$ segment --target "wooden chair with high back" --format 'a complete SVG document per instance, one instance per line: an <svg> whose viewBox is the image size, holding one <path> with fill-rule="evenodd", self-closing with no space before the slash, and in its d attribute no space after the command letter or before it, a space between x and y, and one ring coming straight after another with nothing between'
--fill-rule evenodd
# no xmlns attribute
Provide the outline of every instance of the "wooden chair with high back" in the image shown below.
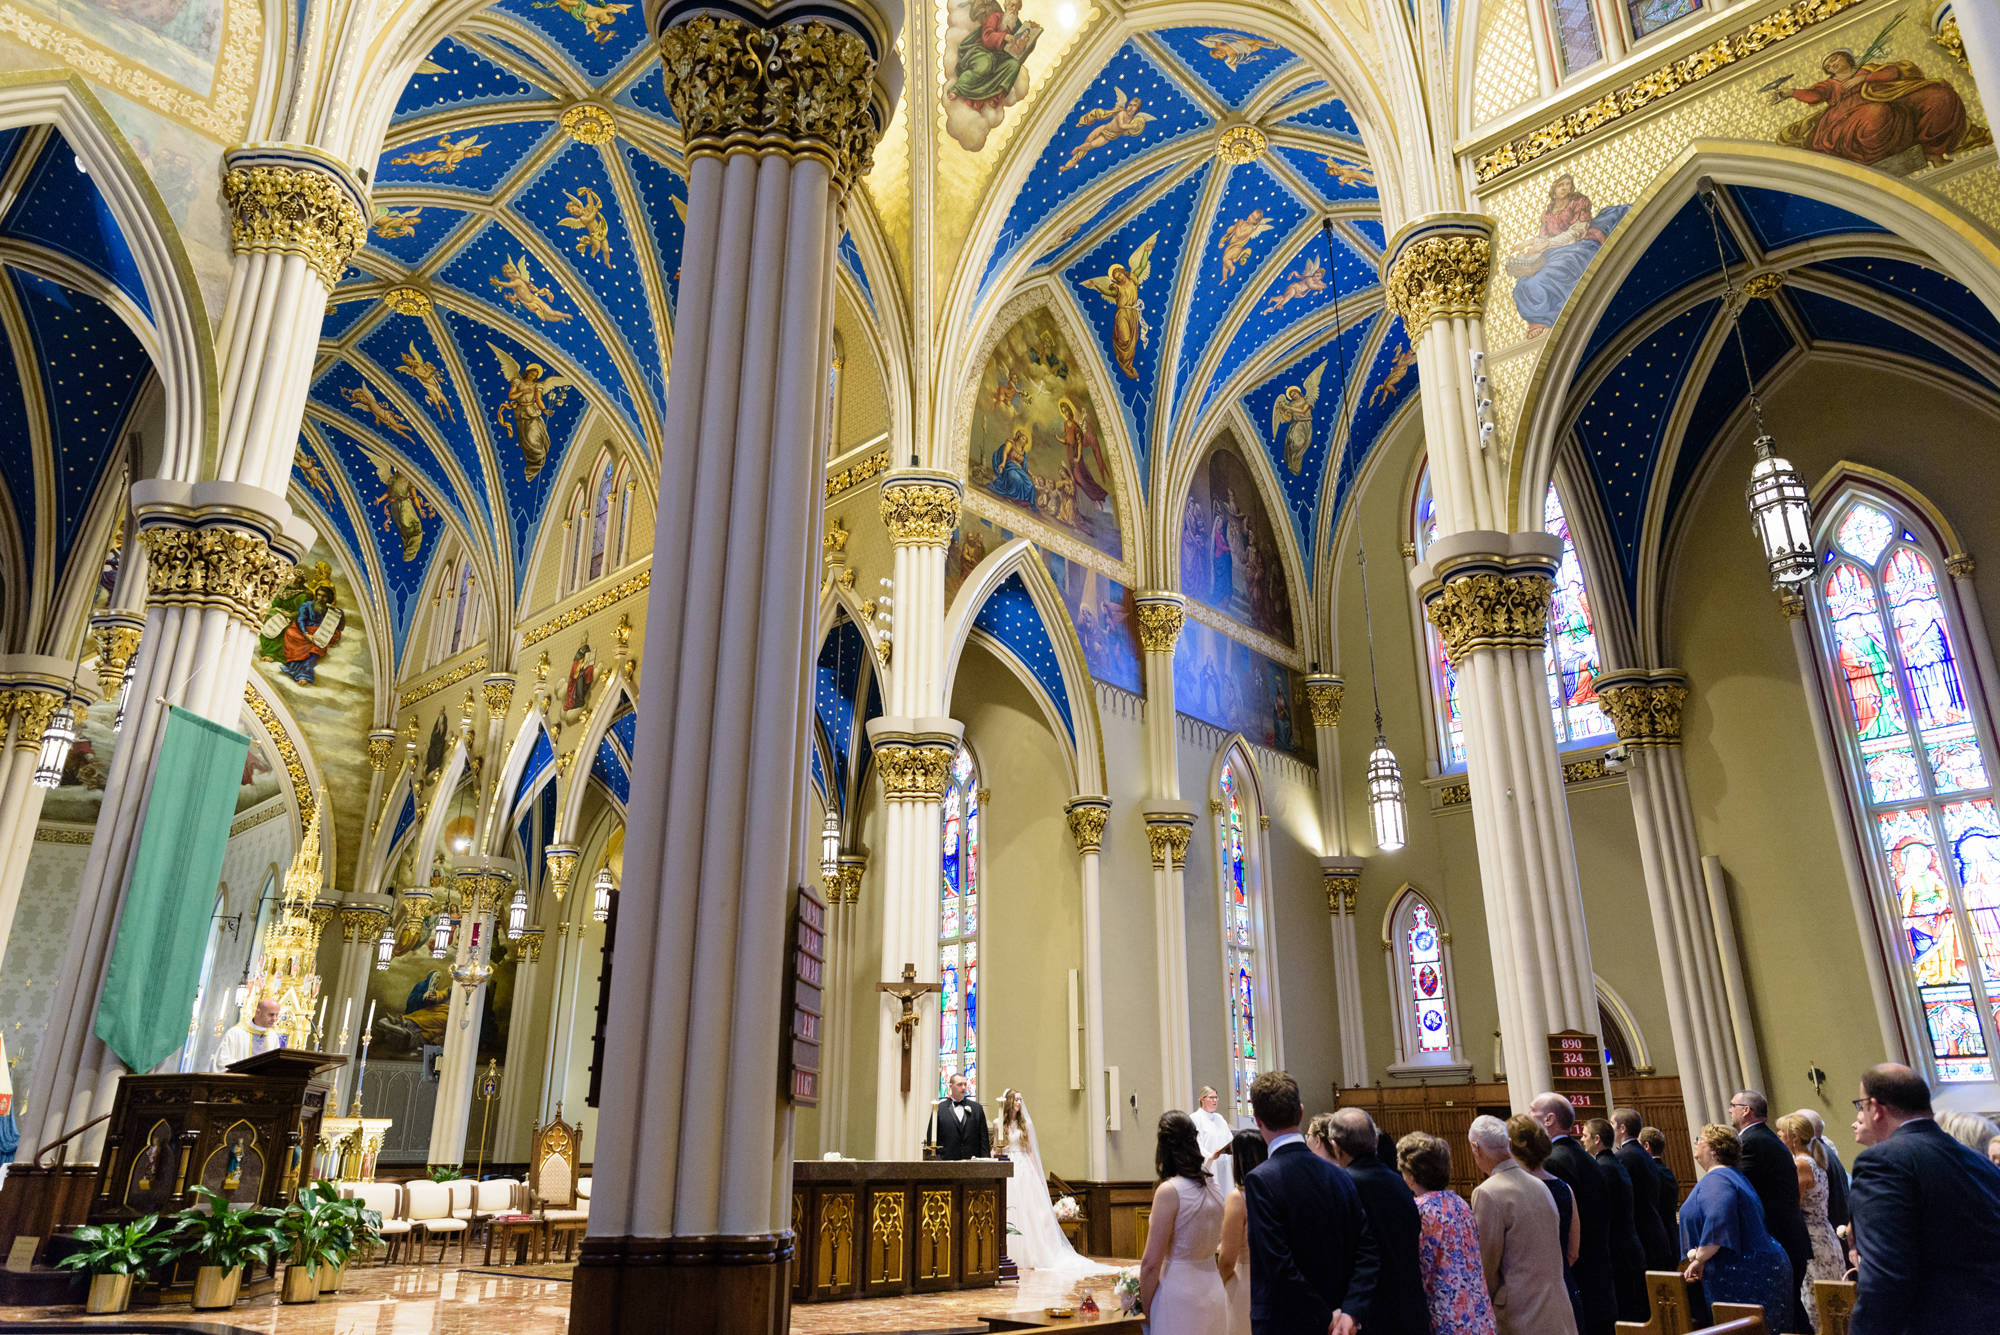
<svg viewBox="0 0 2000 1335"><path fill-rule="evenodd" d="M580 1125L566 1124L562 1119L562 1103L558 1103L554 1120L535 1129L531 1143L529 1181L531 1208L544 1223L543 1257L546 1261L558 1233L564 1237L566 1253L587 1224L588 1208L578 1208Z"/></svg>

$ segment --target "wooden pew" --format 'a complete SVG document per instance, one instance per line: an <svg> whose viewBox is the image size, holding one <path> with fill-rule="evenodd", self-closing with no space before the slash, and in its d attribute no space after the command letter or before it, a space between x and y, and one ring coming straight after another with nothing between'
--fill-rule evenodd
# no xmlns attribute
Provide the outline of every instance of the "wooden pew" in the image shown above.
<svg viewBox="0 0 2000 1335"><path fill-rule="evenodd" d="M1754 1329L1758 1335L1777 1335L1767 1323L1761 1306L1713 1302L1711 1314L1715 1327L1694 1328L1687 1282L1679 1272L1648 1271L1645 1276L1650 1310L1649 1320L1643 1323L1617 1322L1617 1335L1708 1335L1709 1331L1747 1332ZM1820 1335L1846 1335L1846 1311L1851 1310L1853 1284L1820 1281L1832 1290L1846 1290L1845 1307L1839 1308L1838 1324L1828 1328L1826 1315L1830 1299L1814 1293L1823 1315ZM1831 1301L1840 1301L1836 1292ZM1754 1326L1739 1324L1754 1321Z"/></svg>
<svg viewBox="0 0 2000 1335"><path fill-rule="evenodd" d="M1771 1335L1764 1321L1761 1308L1753 1308L1755 1315L1734 1319L1722 1324L1701 1328L1691 1335Z"/></svg>
<svg viewBox="0 0 2000 1335"><path fill-rule="evenodd" d="M1819 1335L1847 1335L1856 1294L1856 1284L1852 1281L1815 1280L1813 1288L1815 1305L1819 1319Z"/></svg>

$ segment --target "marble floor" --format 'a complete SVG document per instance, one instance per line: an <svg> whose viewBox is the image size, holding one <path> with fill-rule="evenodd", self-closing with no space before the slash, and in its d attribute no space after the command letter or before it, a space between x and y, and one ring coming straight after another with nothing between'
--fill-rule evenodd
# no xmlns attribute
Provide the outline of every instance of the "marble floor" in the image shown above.
<svg viewBox="0 0 2000 1335"><path fill-rule="evenodd" d="M323 1295L316 1304L282 1306L275 1294L242 1301L228 1312L195 1312L185 1306L142 1307L122 1316L84 1318L80 1307L0 1307L0 1323L58 1319L113 1324L139 1319L151 1324L207 1322L276 1335L565 1335L569 1312L569 1264L521 1267L392 1266L352 1270L341 1293ZM1073 1274L1027 1270L1017 1285L888 1299L794 1307L791 1335L859 1335L863 1333L981 1331L983 1316L1073 1304L1084 1287L1093 1287L1100 1305L1115 1309L1107 1274L1081 1280Z"/></svg>

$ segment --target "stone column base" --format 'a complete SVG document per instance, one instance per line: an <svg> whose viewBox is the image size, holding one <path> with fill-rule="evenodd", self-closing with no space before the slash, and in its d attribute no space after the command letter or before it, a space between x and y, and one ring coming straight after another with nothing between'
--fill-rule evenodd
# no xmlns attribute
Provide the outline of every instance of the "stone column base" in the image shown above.
<svg viewBox="0 0 2000 1335"><path fill-rule="evenodd" d="M784 1335L788 1331L794 1240L790 1231L770 1234L718 1235L660 1238L588 1237L582 1244L573 1283L570 1329L576 1335L653 1335L657 1332L697 1332L701 1335Z"/></svg>

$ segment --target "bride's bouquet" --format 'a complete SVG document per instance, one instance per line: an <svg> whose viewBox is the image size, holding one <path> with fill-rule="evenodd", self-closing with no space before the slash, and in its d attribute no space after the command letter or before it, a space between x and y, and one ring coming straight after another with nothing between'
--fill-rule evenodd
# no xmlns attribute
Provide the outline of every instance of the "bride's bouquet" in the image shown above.
<svg viewBox="0 0 2000 1335"><path fill-rule="evenodd" d="M1056 1201L1053 1207L1053 1213L1059 1221L1073 1221L1081 1215L1081 1210L1074 1198L1070 1196L1063 1196Z"/></svg>
<svg viewBox="0 0 2000 1335"><path fill-rule="evenodd" d="M1140 1286L1139 1273L1137 1269L1128 1267L1118 1271L1114 1281L1113 1288L1119 1299L1121 1310L1129 1314L1138 1311Z"/></svg>

